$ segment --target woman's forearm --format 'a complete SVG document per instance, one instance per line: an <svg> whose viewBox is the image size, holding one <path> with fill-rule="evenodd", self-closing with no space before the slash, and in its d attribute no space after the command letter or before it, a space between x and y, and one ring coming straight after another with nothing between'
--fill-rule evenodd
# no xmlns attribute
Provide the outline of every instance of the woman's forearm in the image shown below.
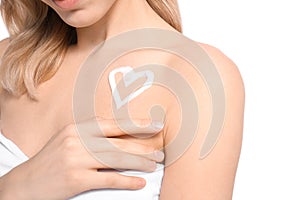
<svg viewBox="0 0 300 200"><path fill-rule="evenodd" d="M22 185L18 179L21 171L19 173L18 167L17 167L13 169L8 173L1 177L0 178L0 200L9 200L13 199L16 200L31 199L29 198L28 198L27 194L24 193Z"/></svg>
<svg viewBox="0 0 300 200"><path fill-rule="evenodd" d="M17 199L11 195L14 195L14 192L10 192L9 189L9 176L11 175L7 174L1 177L0 178L0 199L2 200Z"/></svg>
<svg viewBox="0 0 300 200"><path fill-rule="evenodd" d="M0 177L0 199L3 199L4 189L3 190L4 184L4 177Z"/></svg>

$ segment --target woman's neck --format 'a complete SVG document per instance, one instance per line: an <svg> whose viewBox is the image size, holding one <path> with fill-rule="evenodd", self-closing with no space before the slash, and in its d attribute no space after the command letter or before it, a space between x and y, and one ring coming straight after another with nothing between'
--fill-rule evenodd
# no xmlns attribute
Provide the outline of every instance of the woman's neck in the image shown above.
<svg viewBox="0 0 300 200"><path fill-rule="evenodd" d="M112 7L104 17L96 23L91 26L82 28L77 28L77 43L76 47L83 50L91 50L98 44L105 40L122 32L128 31L134 29L145 27L154 27L175 30L161 18L159 16L149 5L146 0L118 0Z"/></svg>

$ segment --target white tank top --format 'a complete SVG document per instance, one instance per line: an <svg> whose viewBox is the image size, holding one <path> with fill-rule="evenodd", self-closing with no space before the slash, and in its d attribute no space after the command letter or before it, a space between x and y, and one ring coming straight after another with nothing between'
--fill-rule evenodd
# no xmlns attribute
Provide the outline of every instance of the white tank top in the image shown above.
<svg viewBox="0 0 300 200"><path fill-rule="evenodd" d="M155 172L149 173L134 171L128 171L120 172L121 174L141 177L146 180L146 185L143 189L137 190L112 190L108 189L100 190L96 190L85 192L74 197L70 200L121 200L158 200L160 192L161 185L164 172L164 165L160 164L157 164L157 168ZM22 163L28 160L28 157L19 149L17 145L7 138L0 132L0 177L7 173L12 169Z"/></svg>

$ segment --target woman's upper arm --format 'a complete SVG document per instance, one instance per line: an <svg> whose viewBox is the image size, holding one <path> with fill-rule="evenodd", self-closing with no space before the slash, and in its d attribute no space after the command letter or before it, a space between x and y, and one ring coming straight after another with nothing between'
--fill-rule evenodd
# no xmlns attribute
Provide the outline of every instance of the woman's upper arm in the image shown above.
<svg viewBox="0 0 300 200"><path fill-rule="evenodd" d="M241 77L236 65L221 52L215 48L207 45L200 45L208 54L214 63L221 77L224 86L226 111L225 118L222 131L218 140L215 146L208 156L200 160L200 149L210 124L211 115L210 102L210 96L207 90L203 86L203 82L197 78L192 80L192 86L197 95L197 101L199 108L199 117L200 123L195 138L189 147L182 155L179 159L165 168L165 174L162 186L160 200L178 199L191 200L201 199L206 200L228 200L232 198L232 193L241 147L243 126L244 104L244 85ZM169 112L169 122L165 140L166 145L176 137L176 128L173 129L172 126L176 127L176 120L171 119L180 113L175 109ZM166 151L166 159L173 153Z"/></svg>

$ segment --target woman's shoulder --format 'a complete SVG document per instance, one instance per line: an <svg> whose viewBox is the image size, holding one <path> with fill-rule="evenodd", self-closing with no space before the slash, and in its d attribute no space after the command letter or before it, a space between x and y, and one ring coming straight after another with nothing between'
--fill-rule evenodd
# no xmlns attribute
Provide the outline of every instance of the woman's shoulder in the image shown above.
<svg viewBox="0 0 300 200"><path fill-rule="evenodd" d="M207 58L214 64L209 67L215 67L222 81L226 93L227 92L231 92L238 93L242 96L244 92L244 83L240 72L238 67L233 60L226 55L223 51L216 47L205 43L195 41L196 44L199 45L199 52L191 52L191 56L201 58ZM195 68L188 62L182 61L177 57L171 57L170 63L174 68L178 70L181 75L182 75L188 80L192 82L191 86L194 86L195 88L199 88L204 84L200 84L208 77L203 77L203 75L199 76L198 71L190 70ZM210 66L205 66L202 70L206 70L205 68ZM204 52L208 55L203 55ZM202 77L200 78L194 78L196 77Z"/></svg>
<svg viewBox="0 0 300 200"><path fill-rule="evenodd" d="M244 98L245 92L244 82L242 76L238 67L234 61L226 55L223 51L216 47L205 43L196 42L207 54L209 58L210 58L218 72L223 84L226 96L231 96L233 95L237 97Z"/></svg>
<svg viewBox="0 0 300 200"><path fill-rule="evenodd" d="M9 42L9 38L7 38L0 41L0 59L2 57L4 53L8 46Z"/></svg>
<svg viewBox="0 0 300 200"><path fill-rule="evenodd" d="M219 73L223 81L223 82L229 80L234 80L242 86L244 85L240 72L237 65L226 55L221 50L214 46L208 44L197 42L197 43L208 55L213 62Z"/></svg>

